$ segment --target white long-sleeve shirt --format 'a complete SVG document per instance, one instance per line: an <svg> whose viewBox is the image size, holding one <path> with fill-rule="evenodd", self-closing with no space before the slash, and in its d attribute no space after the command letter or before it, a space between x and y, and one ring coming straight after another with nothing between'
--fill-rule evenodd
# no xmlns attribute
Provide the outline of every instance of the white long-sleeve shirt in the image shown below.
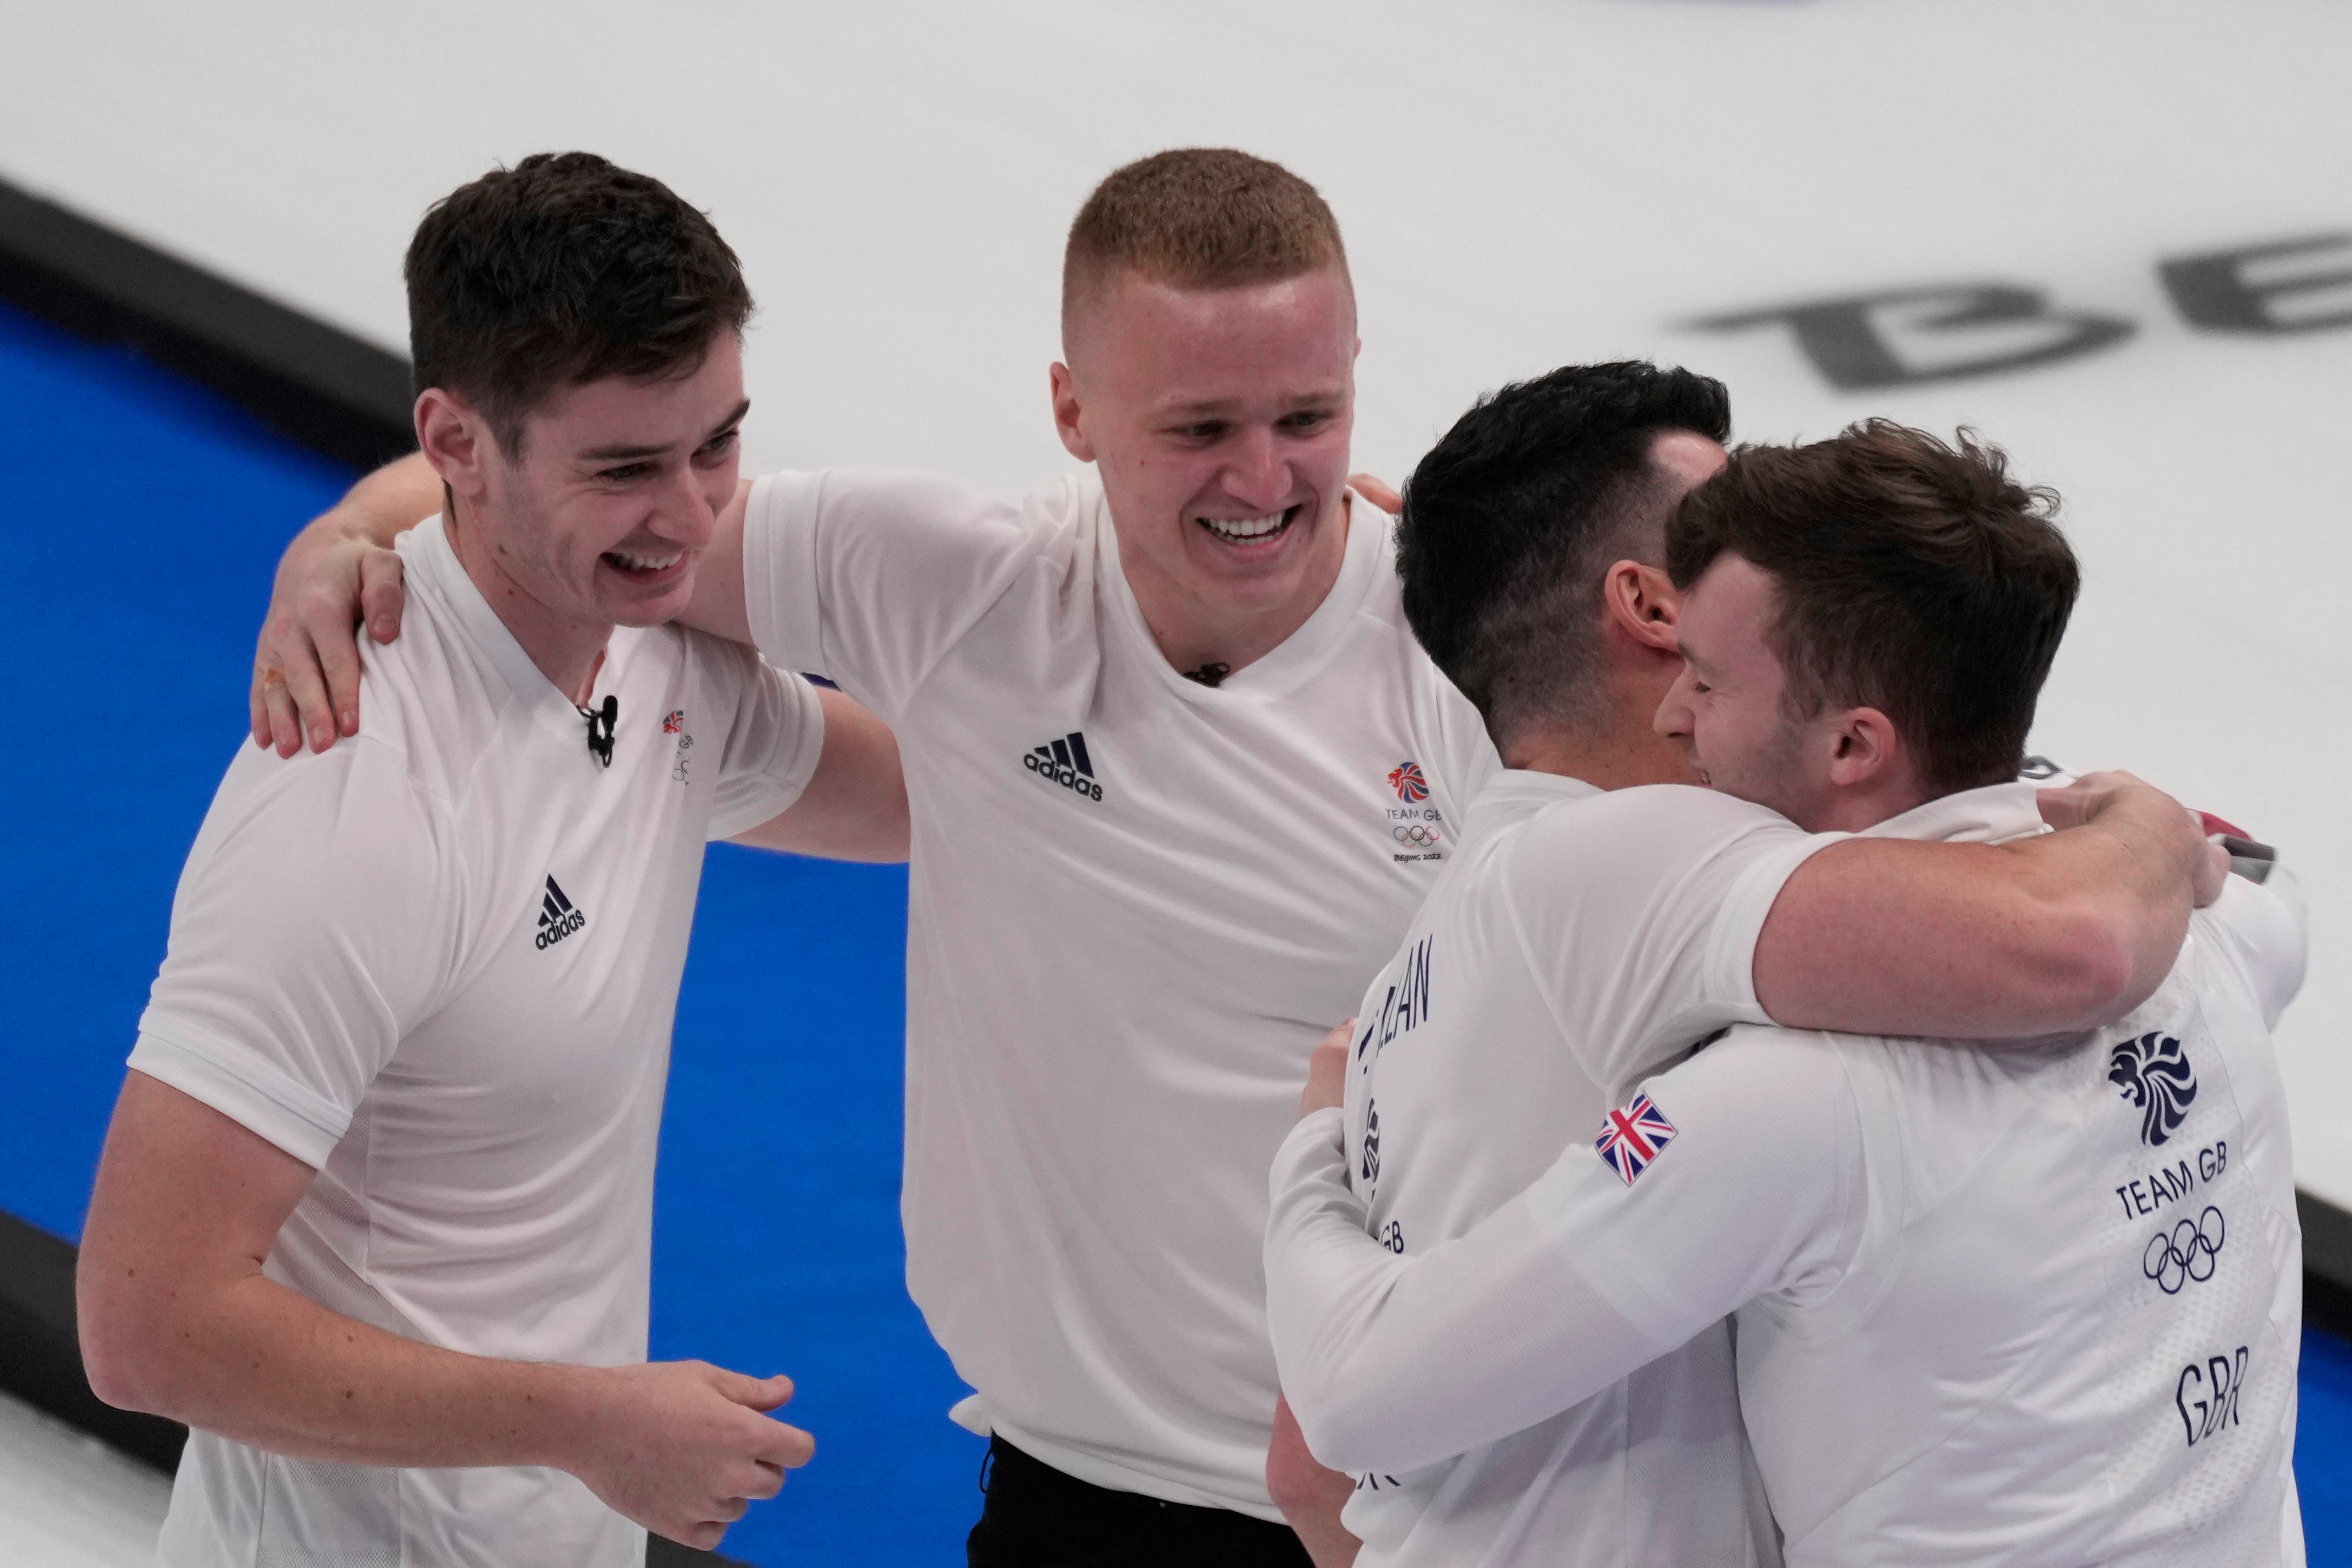
<svg viewBox="0 0 2352 1568"><path fill-rule="evenodd" d="M1454 1240L1402 1257L1380 1243L1334 1111L1302 1120L1277 1158L1267 1249L1271 1324L1286 1393L1326 1462L1394 1474L1390 1507L1420 1499L1438 1512L1538 1432L1663 1355L1671 1363L1737 1310L1740 1403L1790 1563L2274 1563L2302 1561L2291 1469L2301 1273L2286 1126L2267 1030L2300 983L2305 942L2300 902L2284 873L2262 888L2238 880L2204 912L2165 985L2132 1017L2090 1036L1998 1050L1742 1028L1645 1083L1534 1183ZM1916 838L1996 840L2039 829L2030 787L2006 786L1943 799L1872 831ZM1454 1562L1546 1561L1546 1544L1492 1511L1450 1519ZM1521 1517L1588 1480L1517 1466ZM1490 1107L1465 1094L1450 1113L1474 1130Z"/></svg>
<svg viewBox="0 0 2352 1568"><path fill-rule="evenodd" d="M1345 1117L1349 1239L1413 1258L1470 1230L1556 1163L1568 1134L1593 1124L1621 1086L1681 1056L1694 1039L1733 1022L1764 1020L1751 988L1755 940L1788 874L1830 837L1807 835L1773 812L1703 789L1655 787L1603 792L1570 778L1517 770L1500 775L1471 805L1471 832L1360 1008ZM1406 1447L1361 1443L1318 1388L1288 1388L1318 1454L1360 1475L1346 1521L1365 1542L1364 1564L1533 1561L1598 1564L1769 1561L1772 1540L1738 1422L1728 1332L1720 1326L1677 1347L1570 1409L1555 1404L1470 1462L1433 1464L1469 1448L1439 1414L1412 1428Z"/></svg>

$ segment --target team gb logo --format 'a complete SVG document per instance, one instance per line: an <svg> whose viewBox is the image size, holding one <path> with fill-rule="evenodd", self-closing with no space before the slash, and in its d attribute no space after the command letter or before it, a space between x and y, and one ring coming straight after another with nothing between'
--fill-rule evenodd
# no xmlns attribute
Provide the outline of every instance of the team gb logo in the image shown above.
<svg viewBox="0 0 2352 1568"><path fill-rule="evenodd" d="M2108 1076L2127 1101L2142 1110L2141 1138L2148 1146L2162 1145L2181 1123L2197 1093L2196 1077L2179 1040L2152 1031L2135 1040L2126 1040L2112 1049Z"/></svg>

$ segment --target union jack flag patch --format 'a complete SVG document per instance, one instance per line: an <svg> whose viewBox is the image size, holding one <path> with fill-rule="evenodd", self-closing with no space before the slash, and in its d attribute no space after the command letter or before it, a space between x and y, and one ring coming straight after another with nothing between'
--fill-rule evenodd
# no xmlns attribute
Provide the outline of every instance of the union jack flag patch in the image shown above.
<svg viewBox="0 0 2352 1568"><path fill-rule="evenodd" d="M1629 1186L1655 1160L1664 1146L1676 1135L1676 1129L1655 1106L1647 1093L1641 1093L1623 1108L1611 1111L1594 1147L1601 1155Z"/></svg>

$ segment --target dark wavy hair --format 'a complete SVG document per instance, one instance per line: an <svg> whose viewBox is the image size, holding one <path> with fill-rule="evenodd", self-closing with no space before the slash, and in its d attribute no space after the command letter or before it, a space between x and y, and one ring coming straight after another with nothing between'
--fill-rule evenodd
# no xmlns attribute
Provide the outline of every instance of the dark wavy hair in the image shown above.
<svg viewBox="0 0 2352 1568"><path fill-rule="evenodd" d="M1801 717L1833 706L1880 708L1919 756L1923 780L1941 794L2017 777L2039 696L2079 593L2079 564L2056 522L2057 494L2013 479L2003 453L1963 429L1955 442L1876 418L1808 445L1745 447L1685 498L1667 531L1667 568L1677 586L1687 588L1723 553L1740 556L1774 580L1779 607L1767 640L1786 670L1790 703Z"/></svg>
<svg viewBox="0 0 2352 1568"><path fill-rule="evenodd" d="M483 414L509 456L518 451L524 417L556 388L618 375L646 381L694 373L720 331L740 332L753 307L736 256L705 215L655 179L623 169L591 152L531 154L511 169L495 169L433 204L417 228L404 262L415 388L439 387L462 396Z"/></svg>

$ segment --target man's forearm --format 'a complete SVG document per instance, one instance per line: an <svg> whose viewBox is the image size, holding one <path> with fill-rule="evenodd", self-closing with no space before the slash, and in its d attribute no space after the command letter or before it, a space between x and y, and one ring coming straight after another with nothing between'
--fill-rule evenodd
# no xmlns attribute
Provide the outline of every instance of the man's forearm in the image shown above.
<svg viewBox="0 0 2352 1568"><path fill-rule="evenodd" d="M1268 1492L1318 1568L1351 1568L1362 1543L1345 1528L1341 1515L1353 1492L1354 1477L1328 1468L1314 1459L1286 1401L1278 1396L1265 1471Z"/></svg>
<svg viewBox="0 0 2352 1568"><path fill-rule="evenodd" d="M432 1468L569 1464L577 1435L587 1428L600 1369L506 1361L458 1354L417 1343L329 1311L257 1273L198 1293L174 1292L167 1308L173 1321L147 1324L144 1338L157 1347L143 1368L119 1370L98 1389L104 1397L289 1457L369 1465Z"/></svg>
<svg viewBox="0 0 2352 1568"><path fill-rule="evenodd" d="M1895 1036L1984 1040L2019 1039L2100 1027L2124 1015L2151 994L2177 956L2210 850L2184 810L2163 793L2135 782L2110 789L2095 816L2061 831L1990 846L1859 837L1826 847L1790 874L1759 936L1753 963L1757 998L1771 1019L1787 1027Z"/></svg>

